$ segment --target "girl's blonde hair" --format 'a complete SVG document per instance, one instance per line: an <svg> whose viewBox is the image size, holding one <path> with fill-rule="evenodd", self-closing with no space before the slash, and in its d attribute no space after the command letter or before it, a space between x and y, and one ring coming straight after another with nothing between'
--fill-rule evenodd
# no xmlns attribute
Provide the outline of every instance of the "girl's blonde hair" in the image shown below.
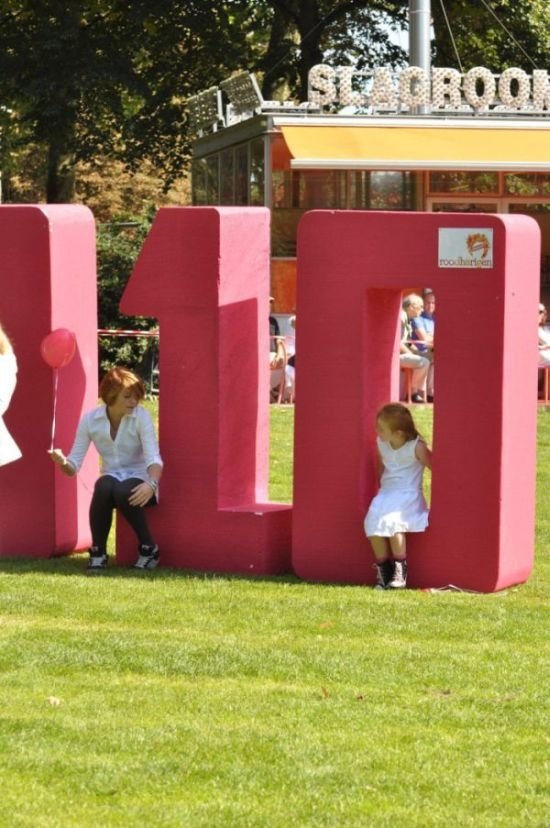
<svg viewBox="0 0 550 828"><path fill-rule="evenodd" d="M405 436L407 442L421 436L415 425L410 410L404 405L400 403L390 403L383 406L378 412L376 417L377 421L380 420L387 424L391 431L401 431Z"/></svg>
<svg viewBox="0 0 550 828"><path fill-rule="evenodd" d="M99 387L99 396L106 405L112 405L120 392L124 389L129 389L139 402L145 397L145 387L143 382L140 377L128 370L120 367L115 367L108 371L103 377Z"/></svg>
<svg viewBox="0 0 550 828"><path fill-rule="evenodd" d="M0 323L0 354L5 354L12 351L12 347L11 342L9 338L3 329Z"/></svg>

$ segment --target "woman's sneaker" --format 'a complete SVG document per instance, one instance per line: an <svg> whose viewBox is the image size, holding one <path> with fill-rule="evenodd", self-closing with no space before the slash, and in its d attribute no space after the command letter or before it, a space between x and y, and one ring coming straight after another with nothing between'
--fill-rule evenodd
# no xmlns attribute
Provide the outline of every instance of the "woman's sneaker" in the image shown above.
<svg viewBox="0 0 550 828"><path fill-rule="evenodd" d="M143 544L139 546L139 556L132 569L143 570L152 570L158 565L159 559L159 548L156 544L151 546Z"/></svg>
<svg viewBox="0 0 550 828"><path fill-rule="evenodd" d="M394 575L394 565L392 560L389 559L380 564L375 564L376 576L376 580L375 589L387 589Z"/></svg>
<svg viewBox="0 0 550 828"><path fill-rule="evenodd" d="M99 572L106 569L108 561L108 557L106 553L101 551L98 547L91 547L89 551L90 556L87 568L87 572Z"/></svg>
<svg viewBox="0 0 550 828"><path fill-rule="evenodd" d="M406 560L396 560L394 563L394 572L393 577L388 585L388 588L395 589L405 588L407 581L407 572L408 568Z"/></svg>

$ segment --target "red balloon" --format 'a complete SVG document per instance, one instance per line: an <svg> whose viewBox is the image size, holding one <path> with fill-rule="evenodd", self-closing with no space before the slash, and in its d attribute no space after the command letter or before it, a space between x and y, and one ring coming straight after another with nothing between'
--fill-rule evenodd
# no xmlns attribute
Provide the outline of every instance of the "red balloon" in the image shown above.
<svg viewBox="0 0 550 828"><path fill-rule="evenodd" d="M74 356L76 348L76 338L73 332L65 328L60 328L53 331L42 340L40 347L41 356L48 365L53 368L59 368L67 366Z"/></svg>

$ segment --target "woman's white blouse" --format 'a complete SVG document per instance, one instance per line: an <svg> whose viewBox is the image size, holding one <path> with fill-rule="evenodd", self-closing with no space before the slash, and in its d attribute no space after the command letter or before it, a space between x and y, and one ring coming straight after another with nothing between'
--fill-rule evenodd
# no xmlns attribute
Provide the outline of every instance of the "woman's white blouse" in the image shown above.
<svg viewBox="0 0 550 828"><path fill-rule="evenodd" d="M154 424L150 414L142 407L137 405L131 414L124 415L120 423L115 439L111 439L110 426L105 404L85 414L79 424L72 449L67 458L78 472L81 466L90 444L94 444L101 458L101 473L110 475L120 481L133 477L147 481L148 475L147 468L153 464L163 465L158 446Z"/></svg>

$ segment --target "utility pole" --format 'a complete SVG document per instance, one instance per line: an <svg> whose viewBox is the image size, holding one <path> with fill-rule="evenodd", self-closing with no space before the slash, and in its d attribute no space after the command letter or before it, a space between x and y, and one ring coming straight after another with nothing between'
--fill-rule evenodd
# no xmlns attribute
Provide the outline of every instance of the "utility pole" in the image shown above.
<svg viewBox="0 0 550 828"><path fill-rule="evenodd" d="M431 0L409 0L409 66L421 67L429 78L431 73L431 39L430 35L431 17ZM416 107L417 114L424 114L428 111L428 107Z"/></svg>

